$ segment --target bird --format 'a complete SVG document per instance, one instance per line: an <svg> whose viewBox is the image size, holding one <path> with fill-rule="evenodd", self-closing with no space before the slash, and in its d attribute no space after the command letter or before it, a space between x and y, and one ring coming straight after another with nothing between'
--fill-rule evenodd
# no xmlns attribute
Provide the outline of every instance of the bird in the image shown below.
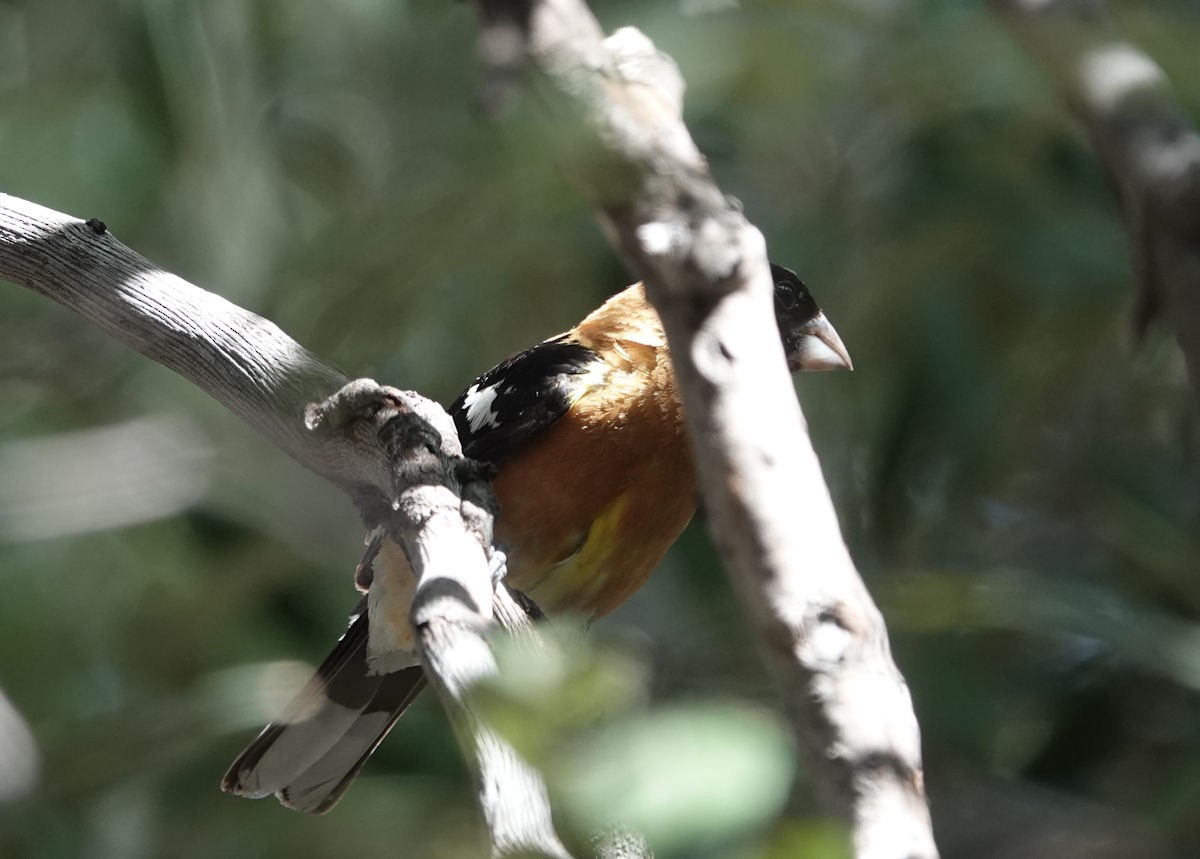
<svg viewBox="0 0 1200 859"><path fill-rule="evenodd" d="M465 456L495 466L494 491L499 503L493 537L508 559L506 581L548 614L572 613L593 619L609 613L634 593L646 580L697 510L698 490L678 387L662 322L639 282L610 298L571 329L515 355L475 379L449 406ZM354 577L364 596L336 647L276 721L267 726L235 760L222 780L222 790L254 799L275 795L284 806L312 814L324 814L338 801L385 736L426 683L408 616L417 581L400 547L375 528ZM801 279L792 270L771 263L775 316L790 371L853 369L847 349Z"/></svg>

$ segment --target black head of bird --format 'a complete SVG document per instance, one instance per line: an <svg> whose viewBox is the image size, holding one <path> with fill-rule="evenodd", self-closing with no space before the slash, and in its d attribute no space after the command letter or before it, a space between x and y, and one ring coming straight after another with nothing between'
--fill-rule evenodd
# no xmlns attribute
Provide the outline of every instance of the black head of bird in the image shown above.
<svg viewBox="0 0 1200 859"><path fill-rule="evenodd" d="M840 337L813 298L803 281L792 270L772 263L770 267L774 284L774 303L775 313L789 368L793 371L811 371L845 369L853 370L852 361Z"/></svg>

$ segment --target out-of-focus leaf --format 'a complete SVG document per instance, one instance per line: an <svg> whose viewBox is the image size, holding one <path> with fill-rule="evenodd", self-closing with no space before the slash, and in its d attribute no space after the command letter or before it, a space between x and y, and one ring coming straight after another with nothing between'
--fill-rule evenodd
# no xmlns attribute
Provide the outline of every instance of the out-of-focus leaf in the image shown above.
<svg viewBox="0 0 1200 859"><path fill-rule="evenodd" d="M538 627L540 642L535 643L521 636L495 638L494 644L500 675L472 692L472 697L489 723L537 766L548 761L563 744L579 733L616 716L644 699L648 682L647 667L630 653L589 640L580 626L565 621Z"/></svg>
<svg viewBox="0 0 1200 859"><path fill-rule="evenodd" d="M688 855L688 850L726 840L764 822L777 813L786 798L794 770L794 752L783 725L761 712L730 705L701 704L663 709L619 720L580 740L558 760L551 770L552 794L562 799L565 811L587 832L615 823L641 833L660 855Z"/></svg>

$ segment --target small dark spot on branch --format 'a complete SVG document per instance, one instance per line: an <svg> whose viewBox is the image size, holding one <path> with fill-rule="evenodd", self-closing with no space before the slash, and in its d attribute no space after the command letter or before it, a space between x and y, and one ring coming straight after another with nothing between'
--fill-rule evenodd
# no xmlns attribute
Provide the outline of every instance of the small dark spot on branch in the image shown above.
<svg viewBox="0 0 1200 859"><path fill-rule="evenodd" d="M85 222L86 226L92 230L96 235L104 235L107 231L107 225L101 220L96 218L92 218Z"/></svg>

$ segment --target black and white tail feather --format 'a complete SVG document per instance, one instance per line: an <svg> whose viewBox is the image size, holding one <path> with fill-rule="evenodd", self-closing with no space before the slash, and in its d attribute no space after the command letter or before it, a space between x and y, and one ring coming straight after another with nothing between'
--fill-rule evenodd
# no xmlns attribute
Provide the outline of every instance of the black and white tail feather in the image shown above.
<svg viewBox="0 0 1200 859"><path fill-rule="evenodd" d="M274 794L284 806L307 813L322 814L333 807L360 771L363 765L427 682L420 665L383 675L371 674L367 663L368 617L364 599L345 634L308 683L292 701L281 718L267 726L233 763L221 782L223 791L258 799Z"/></svg>

